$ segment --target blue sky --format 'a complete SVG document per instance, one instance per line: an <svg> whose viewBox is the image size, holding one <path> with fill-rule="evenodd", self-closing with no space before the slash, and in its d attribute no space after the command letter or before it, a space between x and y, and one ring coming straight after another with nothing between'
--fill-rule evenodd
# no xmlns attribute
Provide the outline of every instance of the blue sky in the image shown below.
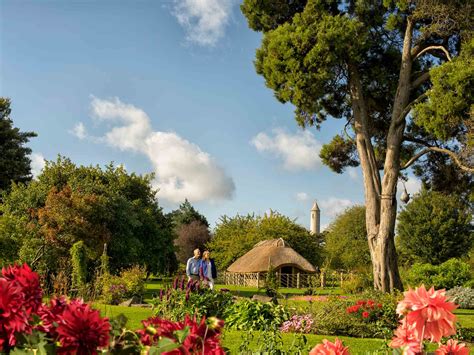
<svg viewBox="0 0 474 355"><path fill-rule="evenodd" d="M260 43L261 35L250 30L239 10L239 2L232 0L128 1L52 1L0 0L0 95L11 97L14 123L23 130L34 130L39 136L31 141L35 171L40 170L43 159L55 159L58 154L69 157L77 164L106 164L112 161L138 173L155 172L159 203L168 211L174 208L186 197L214 224L221 215L255 213L260 214L272 209L297 219L300 224L309 227L309 210L315 198L322 209L321 222L324 227L348 205L363 202L363 189L360 169L353 169L340 176L321 165L318 155L319 148L341 130L341 122L334 120L324 123L321 131L311 128L304 131L298 127L293 117L293 107L278 102L253 67L254 54ZM413 180L407 185L410 193L419 187L419 181Z"/></svg>

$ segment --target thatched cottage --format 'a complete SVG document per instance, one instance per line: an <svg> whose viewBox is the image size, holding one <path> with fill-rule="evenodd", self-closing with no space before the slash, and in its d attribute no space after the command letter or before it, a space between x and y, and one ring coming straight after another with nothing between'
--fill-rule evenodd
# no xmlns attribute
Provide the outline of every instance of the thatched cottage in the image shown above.
<svg viewBox="0 0 474 355"><path fill-rule="evenodd" d="M226 283L257 286L262 286L266 275L270 268L273 268L281 281L282 286L287 286L296 287L300 280L301 275L313 274L317 271L314 266L302 256L289 246L282 238L279 239L260 241L248 252L238 259L228 267L226 275Z"/></svg>

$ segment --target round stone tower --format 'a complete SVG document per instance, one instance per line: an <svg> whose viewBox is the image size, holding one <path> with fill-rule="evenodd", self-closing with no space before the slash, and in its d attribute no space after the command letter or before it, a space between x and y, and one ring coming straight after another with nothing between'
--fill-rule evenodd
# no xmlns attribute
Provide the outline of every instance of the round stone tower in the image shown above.
<svg viewBox="0 0 474 355"><path fill-rule="evenodd" d="M316 201L315 200L311 210L310 230L311 234L319 234L320 232L320 210L318 206Z"/></svg>

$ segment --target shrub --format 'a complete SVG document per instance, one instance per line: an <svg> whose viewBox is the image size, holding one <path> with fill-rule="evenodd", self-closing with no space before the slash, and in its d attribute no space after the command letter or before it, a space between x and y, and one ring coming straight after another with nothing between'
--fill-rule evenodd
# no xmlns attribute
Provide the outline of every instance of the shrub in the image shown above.
<svg viewBox="0 0 474 355"><path fill-rule="evenodd" d="M313 312L314 326L318 333L362 337L371 337L384 338L388 337L398 324L396 312L396 305L399 295L383 294L378 292L372 291L361 294L365 300L361 300L355 304L353 300L336 297L331 297ZM366 319L363 315L363 312L368 312L367 309L372 311ZM370 304L374 304L374 309L370 310ZM368 306L366 299L371 301ZM357 305L357 312L355 310Z"/></svg>
<svg viewBox="0 0 474 355"><path fill-rule="evenodd" d="M230 328L241 330L261 330L270 329L273 327L278 327L283 324L283 322L289 319L289 313L285 307L270 302L264 303L244 299L230 306L225 313L226 326Z"/></svg>
<svg viewBox="0 0 474 355"><path fill-rule="evenodd" d="M474 289L465 287L455 287L446 292L446 294L450 299L453 302L457 304L462 308L467 309L474 309Z"/></svg>
<svg viewBox="0 0 474 355"><path fill-rule="evenodd" d="M373 284L373 278L372 273L366 272L361 272L352 275L350 279L342 283L341 287L344 293L357 294L362 292L365 290L372 288Z"/></svg>
<svg viewBox="0 0 474 355"><path fill-rule="evenodd" d="M199 282L192 282L186 283L184 276L182 280L175 279L172 287L165 290L160 290L160 297L154 298L151 302L155 309L155 315L174 320L182 319L187 315L192 315L223 318L224 312L233 302L233 298L231 294L227 292L216 292L209 289L200 287Z"/></svg>
<svg viewBox="0 0 474 355"><path fill-rule="evenodd" d="M126 286L122 279L118 276L112 276L112 275L103 282L103 288L102 293L103 301L108 304L114 305L118 304L126 298L127 290Z"/></svg>
<svg viewBox="0 0 474 355"><path fill-rule="evenodd" d="M83 288L86 282L87 274L87 262L86 249L85 245L83 241L79 241L74 243L70 250L72 269L72 287L79 290Z"/></svg>
<svg viewBox="0 0 474 355"><path fill-rule="evenodd" d="M417 263L412 266L407 275L407 281L410 286L415 286L423 284L427 287L433 286L437 289L450 289L457 286L461 286L471 279L470 269L468 264L456 259L451 259L437 266L429 264L421 264Z"/></svg>
<svg viewBox="0 0 474 355"><path fill-rule="evenodd" d="M127 289L126 297L130 297L135 296L141 297L145 290L145 282L146 272L145 268L137 265L136 265L124 270L120 273L120 277L124 283Z"/></svg>
<svg viewBox="0 0 474 355"><path fill-rule="evenodd" d="M102 280L101 279L102 289L102 296L105 303L115 305L126 299L134 296L141 297L145 290L145 283L144 279L145 275L145 269L139 266L135 266L122 271L119 276L110 275Z"/></svg>

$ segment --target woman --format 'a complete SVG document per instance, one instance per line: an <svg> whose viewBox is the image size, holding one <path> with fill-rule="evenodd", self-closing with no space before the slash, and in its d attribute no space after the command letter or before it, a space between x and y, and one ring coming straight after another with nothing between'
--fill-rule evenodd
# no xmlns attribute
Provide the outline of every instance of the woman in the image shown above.
<svg viewBox="0 0 474 355"><path fill-rule="evenodd" d="M203 283L208 285L211 290L213 290L214 285L214 281L217 277L217 271L215 265L214 260L210 258L210 253L207 249L203 254L200 263L199 272L200 278L203 282Z"/></svg>

